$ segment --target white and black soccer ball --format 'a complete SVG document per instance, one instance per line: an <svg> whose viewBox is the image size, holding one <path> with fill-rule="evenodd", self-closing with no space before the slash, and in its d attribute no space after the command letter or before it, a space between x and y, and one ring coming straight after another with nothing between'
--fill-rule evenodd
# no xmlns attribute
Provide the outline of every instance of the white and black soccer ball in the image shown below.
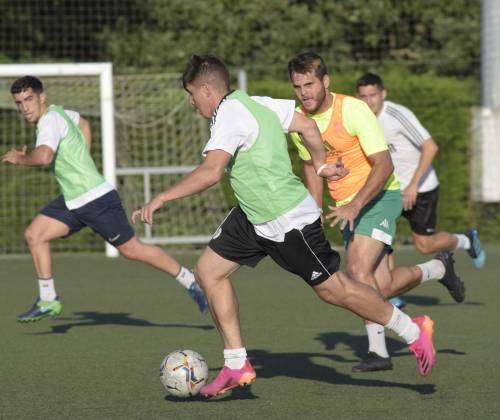
<svg viewBox="0 0 500 420"><path fill-rule="evenodd" d="M199 354L191 350L177 350L167 355L161 364L160 369L160 378L161 382L169 394L181 398L185 398L193 396L199 393L200 389L205 385L208 377L208 367L204 358Z"/></svg>

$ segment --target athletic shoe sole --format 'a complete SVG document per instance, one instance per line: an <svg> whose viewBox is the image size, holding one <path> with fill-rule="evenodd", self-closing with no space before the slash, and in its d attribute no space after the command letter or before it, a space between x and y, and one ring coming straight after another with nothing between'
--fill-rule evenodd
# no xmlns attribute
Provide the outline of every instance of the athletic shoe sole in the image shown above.
<svg viewBox="0 0 500 420"><path fill-rule="evenodd" d="M232 389L239 387L245 387L255 381L257 375L249 373L244 373L246 374L243 374L238 383L239 384L232 385L222 389L215 394L211 395L206 395L204 396L208 398L224 394Z"/></svg>

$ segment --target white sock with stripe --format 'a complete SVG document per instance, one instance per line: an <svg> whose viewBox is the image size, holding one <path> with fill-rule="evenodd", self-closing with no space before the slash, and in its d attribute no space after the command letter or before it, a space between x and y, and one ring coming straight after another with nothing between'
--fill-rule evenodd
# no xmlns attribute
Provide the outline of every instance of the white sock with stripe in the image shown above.
<svg viewBox="0 0 500 420"><path fill-rule="evenodd" d="M393 313L388 323L385 327L393 331L399 336L408 344L415 342L418 338L420 334L420 330L417 324L413 322L411 318L406 314L401 311L401 310L394 306Z"/></svg>
<svg viewBox="0 0 500 420"><path fill-rule="evenodd" d="M427 262L416 265L422 270L422 276L421 283L431 280L438 280L442 278L445 274L445 267L442 261L434 259Z"/></svg>
<svg viewBox="0 0 500 420"><path fill-rule="evenodd" d="M457 239L458 242L457 243L456 249L461 249L468 250L471 248L471 244L469 239L466 235L462 234L454 234L454 235Z"/></svg>
<svg viewBox="0 0 500 420"><path fill-rule="evenodd" d="M223 353L224 355L225 362L224 364L231 369L241 369L244 365L247 357L246 348L242 348L234 349L224 349Z"/></svg>
<svg viewBox="0 0 500 420"><path fill-rule="evenodd" d="M177 281L187 289L195 282L195 277L192 271L182 266L181 266L180 270L177 276L175 277Z"/></svg>
<svg viewBox="0 0 500 420"><path fill-rule="evenodd" d="M39 295L41 300L46 301L53 301L56 297L57 296L55 290L53 277L49 279L38 279L39 287Z"/></svg>
<svg viewBox="0 0 500 420"><path fill-rule="evenodd" d="M385 335L385 331L383 326L379 324L373 323L369 323L365 325L367 333L369 345L368 352L373 352L380 356L384 358L388 358L389 356L386 345Z"/></svg>

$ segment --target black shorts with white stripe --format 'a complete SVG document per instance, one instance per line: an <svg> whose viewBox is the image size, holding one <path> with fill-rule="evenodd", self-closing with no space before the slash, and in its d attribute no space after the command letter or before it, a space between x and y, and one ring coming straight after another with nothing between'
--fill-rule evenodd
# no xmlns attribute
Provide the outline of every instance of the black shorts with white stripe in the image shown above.
<svg viewBox="0 0 500 420"><path fill-rule="evenodd" d="M325 281L333 274L339 270L340 260L339 254L333 250L325 236L319 219L299 230L295 229L287 232L283 242L275 242L261 237L256 234L254 227L248 220L245 214L240 207L234 207L215 233L208 245L212 250L225 259L244 265L255 267L267 254L284 269L301 277L312 287Z"/></svg>
<svg viewBox="0 0 500 420"><path fill-rule="evenodd" d="M410 223L412 232L419 235L426 236L434 235L436 233L437 217L437 209L439 197L439 186L433 190L417 194L416 202L411 210L405 211L402 212L402 216L406 218Z"/></svg>

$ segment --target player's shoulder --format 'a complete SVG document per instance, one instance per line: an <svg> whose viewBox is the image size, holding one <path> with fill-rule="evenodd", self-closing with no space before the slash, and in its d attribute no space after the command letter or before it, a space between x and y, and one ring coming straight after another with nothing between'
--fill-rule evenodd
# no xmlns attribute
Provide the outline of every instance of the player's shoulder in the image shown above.
<svg viewBox="0 0 500 420"><path fill-rule="evenodd" d="M368 119L371 120L375 117L373 113L367 104L362 100L352 96L348 95L342 95L344 96L342 108L343 114L348 116L352 115L356 115L356 118Z"/></svg>
<svg viewBox="0 0 500 420"><path fill-rule="evenodd" d="M344 111L347 108L351 109L364 110L362 111L370 110L367 104L363 101L362 100L350 95L342 94L343 100L343 107Z"/></svg>
<svg viewBox="0 0 500 420"><path fill-rule="evenodd" d="M384 103L384 111L390 116L396 118L401 115L404 116L413 115L413 113L410 109L403 105L392 101L385 100Z"/></svg>
<svg viewBox="0 0 500 420"><path fill-rule="evenodd" d="M285 107L287 109L292 106L295 107L295 101L293 100L287 99L275 98L267 96L250 96L251 99L259 104L267 107L272 109Z"/></svg>
<svg viewBox="0 0 500 420"><path fill-rule="evenodd" d="M219 106L216 111L214 115L214 119L219 119L223 118L224 120L229 119L233 119L237 115L242 116L240 115L249 113L248 109L242 102L235 98L225 98Z"/></svg>
<svg viewBox="0 0 500 420"><path fill-rule="evenodd" d="M59 109L54 106L50 106L45 113L40 119L38 123L38 126L43 126L49 124L59 123L60 121L65 119L61 116Z"/></svg>
<svg viewBox="0 0 500 420"><path fill-rule="evenodd" d="M346 94L337 94L338 96L342 96L343 98L344 103L356 106L361 106L366 103L365 102L353 96Z"/></svg>
<svg viewBox="0 0 500 420"><path fill-rule="evenodd" d="M252 115L242 102L234 98L226 98L218 107L212 117L210 126L211 128L218 127L238 127L243 125L248 122L248 120L252 118Z"/></svg>

